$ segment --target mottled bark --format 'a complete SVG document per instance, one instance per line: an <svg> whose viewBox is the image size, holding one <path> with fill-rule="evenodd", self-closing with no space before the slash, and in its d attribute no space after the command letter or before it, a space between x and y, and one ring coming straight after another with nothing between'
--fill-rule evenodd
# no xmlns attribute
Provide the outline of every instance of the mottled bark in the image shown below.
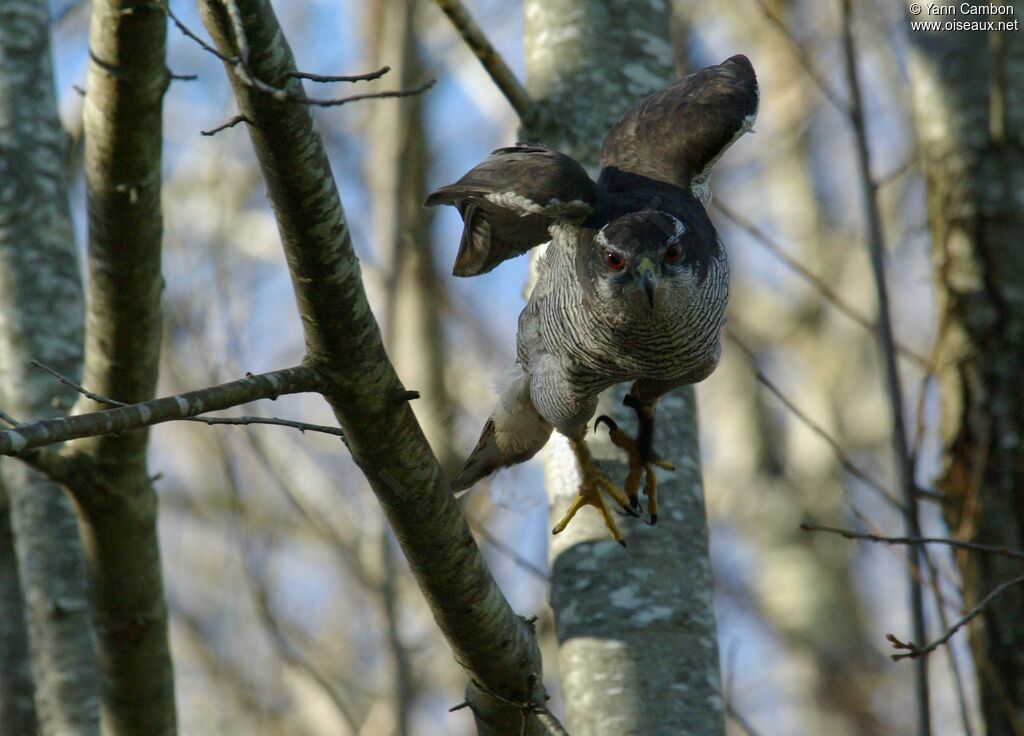
<svg viewBox="0 0 1024 736"><path fill-rule="evenodd" d="M17 736L36 733L38 726L33 697L33 684L30 667L30 659L11 523L9 507L5 490L0 483L0 736Z"/></svg>
<svg viewBox="0 0 1024 736"><path fill-rule="evenodd" d="M64 137L57 114L49 47L49 7L43 0L0 1L0 406L19 419L66 413L74 394L28 363L33 357L73 376L80 370L82 330L82 292L64 182ZM19 462L5 460L0 468L10 503L10 515L28 632L39 726L41 734L86 735L98 732L96 670L91 642L83 563L71 506L59 487Z"/></svg>
<svg viewBox="0 0 1024 736"><path fill-rule="evenodd" d="M622 523L629 546L625 551L611 541L597 514L582 513L552 544L552 598L560 647L559 658L569 731L575 736L683 733L693 736L724 734L724 718L718 666L718 655L693 391L686 387L663 398L658 407L656 445L658 452L676 465L676 473L660 472L661 514L654 528L630 519ZM634 101L671 81L672 59L666 2L639 4L612 0L528 0L526 7L527 88L549 125L528 130L526 138L567 151L594 170L606 128ZM548 482L552 521L562 516L580 481L566 441L556 436L549 445ZM626 469L606 438L588 440L595 456L604 460L613 478L624 478ZM633 413L621 407L622 387L606 396L600 408L628 428L636 426Z"/></svg>
<svg viewBox="0 0 1024 736"><path fill-rule="evenodd" d="M91 5L90 60L83 114L88 212L88 294L84 385L103 395L130 404L153 398L157 376L161 330L160 293L161 203L162 97L169 79L164 61L166 17L156 4L111 0L97 0ZM113 736L144 733L162 736L176 733L173 681L156 525L156 501L146 467L147 429L90 438L76 444L76 452L95 478L102 478L102 487L70 488L79 509L79 526L86 558L102 685L102 731ZM103 408L83 396L76 407L76 413Z"/></svg>
<svg viewBox="0 0 1024 736"><path fill-rule="evenodd" d="M1024 137L1024 37L1018 32L915 32L911 34L916 121L927 182L927 201L944 335L938 364L943 406L941 428L943 467L938 483L947 495L945 511L952 533L959 538L1014 548L1024 545L1024 397L1019 388L1024 369ZM978 673L987 732L990 736L1024 733L1024 591L1017 588L999 597L972 626L971 643ZM998 555L961 554L957 556L963 574L965 605L970 607L995 586L1019 574L1019 565ZM1018 1L1002 20L1020 19L1024 4ZM977 16L944 16L942 20L978 20Z"/></svg>
<svg viewBox="0 0 1024 736"><path fill-rule="evenodd" d="M318 369L328 382L324 392L346 434L349 450L377 495L437 622L473 683L468 694L481 734L516 734L521 719L519 710L485 694L489 691L509 700L543 702L539 652L529 627L513 613L491 576L405 398L402 387L384 351L380 331L367 302L344 213L320 137L314 131L309 109L292 101L279 101L247 84L230 62L227 67L241 113L252 123L248 128L267 184L269 198L276 215L305 332L308 364ZM301 84L290 76L295 69L293 57L267 0L244 0L238 4L250 51L249 70L265 83L301 94ZM226 7L215 0L203 0L203 20L222 53L236 58L238 45ZM540 734L540 724L532 717L529 734Z"/></svg>

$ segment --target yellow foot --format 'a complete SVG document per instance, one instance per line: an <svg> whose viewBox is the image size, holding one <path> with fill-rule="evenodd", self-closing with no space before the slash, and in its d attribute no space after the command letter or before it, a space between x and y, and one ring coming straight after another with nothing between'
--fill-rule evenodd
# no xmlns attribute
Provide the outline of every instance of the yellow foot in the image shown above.
<svg viewBox="0 0 1024 736"><path fill-rule="evenodd" d="M602 517L613 538L622 545L626 544L601 494L602 490L609 494L628 514L637 515L631 508L627 496L606 476L595 466L584 441L570 439L570 443L579 465L582 480L577 495L563 517L552 530L552 534L557 534L565 529L580 508L586 505L594 506Z"/></svg>
<svg viewBox="0 0 1024 736"><path fill-rule="evenodd" d="M654 466L671 471L675 469L672 463L654 456L649 447L645 450L640 442L631 437L618 427L616 422L604 414L595 420L595 429L603 422L608 426L610 439L614 444L627 452L628 456L629 468L624 486L630 510L641 513L644 511L639 501L638 492L641 475L645 478L643 493L648 497L648 511L651 525L656 524L658 517L657 486L658 482ZM653 407L637 411L641 422L647 422L653 425Z"/></svg>

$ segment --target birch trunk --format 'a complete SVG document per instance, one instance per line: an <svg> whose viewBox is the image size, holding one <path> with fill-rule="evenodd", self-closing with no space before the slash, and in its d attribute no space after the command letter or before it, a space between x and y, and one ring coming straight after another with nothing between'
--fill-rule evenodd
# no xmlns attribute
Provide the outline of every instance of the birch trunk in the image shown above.
<svg viewBox="0 0 1024 736"><path fill-rule="evenodd" d="M19 421L67 413L75 395L29 363L34 358L72 377L80 372L82 332L82 291L65 187L64 136L57 115L49 41L49 6L42 0L3 0L0 4L0 405ZM27 631L40 733L46 736L90 736L98 732L98 687L91 639L83 561L71 505L60 488L16 460L4 459L0 468L6 491Z"/></svg>
<svg viewBox="0 0 1024 736"><path fill-rule="evenodd" d="M88 262L89 289L84 384L95 392L130 404L154 397L161 335L161 204L162 98L171 78L164 62L166 17L159 7L118 0L95 0L92 5L89 72L84 110L85 162L89 217ZM174 691L156 524L156 501L146 464L148 429L80 440L74 446L82 464L88 464L102 483L70 489L78 504L80 529L87 560L103 686L102 724L105 735L143 734L165 736L176 732ZM83 397L76 408L78 413L105 408Z"/></svg>
<svg viewBox="0 0 1024 736"><path fill-rule="evenodd" d="M666 396L659 402L656 449L678 469L672 474L661 472L659 523L653 527L626 518L621 525L629 545L625 551L611 541L599 517L584 510L552 544L552 605L555 612L567 729L575 736L679 734L710 736L725 733L717 645L693 390L685 387ZM594 173L606 129L633 101L671 81L673 54L669 39L669 16L665 1L641 4L608 0L526 0L526 47L527 89L540 106L541 122L527 132L526 139L541 142L572 154ZM552 523L561 517L580 483L576 464L565 440L556 434L549 446L547 473ZM625 476L625 467L604 435L588 440L594 454L618 480ZM613 416L625 428L635 428L635 415L621 406L624 386L605 396L599 411Z"/></svg>

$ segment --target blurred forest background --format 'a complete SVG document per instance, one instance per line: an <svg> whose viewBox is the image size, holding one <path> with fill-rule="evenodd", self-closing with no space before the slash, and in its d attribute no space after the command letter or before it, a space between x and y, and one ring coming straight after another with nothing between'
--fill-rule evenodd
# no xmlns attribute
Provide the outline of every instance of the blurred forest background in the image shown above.
<svg viewBox="0 0 1024 736"><path fill-rule="evenodd" d="M806 0L675 0L673 11L674 63L683 72L746 53L759 75L762 102L755 135L745 137L718 163L711 212L733 264L728 326L744 347L727 339L720 368L697 389L724 694L731 710L729 734L862 736L914 733L914 662L891 662L887 633L909 640L905 548L801 530L801 523L896 535L904 533L890 446L892 427L872 325L876 306L843 53L841 3ZM153 429L149 469L159 475L160 530L181 734L470 734L469 711L447 712L463 699L464 676L440 636L364 478L333 437L273 427L220 428L173 422ZM302 70L346 75L391 65L391 74L338 93L408 88L436 78L435 87L418 97L364 101L313 111L331 158L374 310L402 382L423 396L412 405L442 465L450 471L469 452L494 399L493 381L514 359L514 335L530 263L524 257L478 279L448 277L462 225L454 211L429 212L410 205L517 137L518 118L448 21L428 0L291 0L275 7ZM198 77L172 83L165 100L164 259L166 319L158 395L168 395L297 362L305 348L278 235L244 125L202 136L237 113L220 61L171 27L167 60L172 72ZM891 0L859 0L853 27L873 173L887 242L889 290L925 536L949 536L933 482L940 468L939 397L932 356L939 330L925 187L913 117L906 7ZM513 610L537 620L552 711L561 711L549 590L547 509L541 456L467 495L463 509ZM85 245L81 136L89 4L55 2L52 44L61 118L73 141L67 163L76 236ZM975 670L963 632L928 657L934 735L983 733ZM960 573L950 550L938 547L925 570L925 611L932 639L963 612ZM467 5L510 66L523 77L523 21L518 2L474 0ZM290 396L257 411L331 425L329 409L319 398ZM203 27L193 5L175 3L180 18L194 30Z"/></svg>

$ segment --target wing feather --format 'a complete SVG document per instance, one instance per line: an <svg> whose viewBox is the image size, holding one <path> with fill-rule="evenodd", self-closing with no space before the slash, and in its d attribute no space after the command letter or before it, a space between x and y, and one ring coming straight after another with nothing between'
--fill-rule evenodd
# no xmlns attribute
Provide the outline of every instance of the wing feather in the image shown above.
<svg viewBox="0 0 1024 736"><path fill-rule="evenodd" d="M550 239L548 229L551 224L561 221L582 222L595 208L598 196L596 186L581 166L569 156L550 149L534 146L517 146L497 149L484 161L472 169L457 182L439 189L427 197L425 206L450 205L458 208L464 220L464 230L453 272L456 276L471 276L490 271L505 260L517 256Z"/></svg>
<svg viewBox="0 0 1024 736"><path fill-rule="evenodd" d="M615 191L617 174L623 172L692 190L702 186L719 156L743 133L751 129L757 114L759 95L757 80L752 65L744 55L736 55L717 65L702 69L680 81L648 96L631 107L609 131L603 143L600 186Z"/></svg>

